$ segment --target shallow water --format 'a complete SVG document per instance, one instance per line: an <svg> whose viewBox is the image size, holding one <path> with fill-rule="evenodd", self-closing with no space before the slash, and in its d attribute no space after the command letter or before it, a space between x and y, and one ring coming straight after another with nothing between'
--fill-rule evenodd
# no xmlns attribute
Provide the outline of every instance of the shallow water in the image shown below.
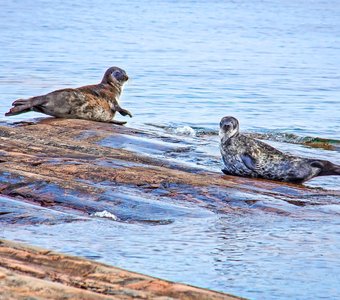
<svg viewBox="0 0 340 300"><path fill-rule="evenodd" d="M180 138L183 152L167 151L169 144L156 149L153 154L184 161L218 171L221 167L218 150L217 128L220 118L231 114L240 120L242 130L269 139L269 143L281 149L300 155L324 158L340 164L339 142L340 138L340 59L340 1L321 1L276 1L150 1L146 2L90 1L0 1L0 113L7 111L12 100L42 94L58 88L78 86L99 81L105 69L114 64L125 69L131 78L122 95L122 105L135 115L129 122L130 126L147 129L164 141ZM50 226L35 226L6 228L0 236L20 240L74 254L81 255L153 275L229 292L254 299L321 298L335 299L340 296L338 285L340 266L338 251L340 245L339 230L339 201L329 205L303 208L293 217L259 213L250 216L202 214L201 218L176 218L174 223L166 225L119 224L109 220L97 221L90 231L85 223L73 223ZM340 178L329 177L311 180L308 185L334 189L340 189ZM319 137L330 141L330 150L312 147L301 144L306 137ZM1 120L20 120L42 115L31 113ZM122 147L134 149L133 140L123 140ZM284 204L284 210L291 210Z"/></svg>

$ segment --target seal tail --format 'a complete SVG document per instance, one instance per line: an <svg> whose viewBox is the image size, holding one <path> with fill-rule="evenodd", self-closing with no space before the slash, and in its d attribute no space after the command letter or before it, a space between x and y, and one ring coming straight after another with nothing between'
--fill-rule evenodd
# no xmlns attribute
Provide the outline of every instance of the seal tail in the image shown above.
<svg viewBox="0 0 340 300"><path fill-rule="evenodd" d="M328 161L320 160L316 160L318 161L312 161L311 164L312 167L315 167L320 169L320 171L317 176L323 176L340 175L340 165L337 165L332 163Z"/></svg>
<svg viewBox="0 0 340 300"><path fill-rule="evenodd" d="M5 113L5 116L12 116L31 111L36 106L38 106L43 104L46 102L46 98L41 96L36 96L38 97L34 97L27 99L19 99L13 102L12 105L13 107L8 111L10 112Z"/></svg>

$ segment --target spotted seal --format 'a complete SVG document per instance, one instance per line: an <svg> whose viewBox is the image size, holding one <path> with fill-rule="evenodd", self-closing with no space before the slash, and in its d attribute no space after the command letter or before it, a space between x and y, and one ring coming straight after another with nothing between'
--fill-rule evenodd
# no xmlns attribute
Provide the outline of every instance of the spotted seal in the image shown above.
<svg viewBox="0 0 340 300"><path fill-rule="evenodd" d="M317 176L340 175L340 166L325 160L313 159L299 157L284 153L258 140L245 136L239 132L239 123L237 119L230 116L222 117L220 124L220 129L219 133L221 141L220 146L221 153L225 167L222 171L228 175L232 175L255 178L260 178L295 183L301 183Z"/></svg>
<svg viewBox="0 0 340 300"><path fill-rule="evenodd" d="M114 120L115 113L118 112L124 116L128 115L132 118L132 114L127 110L122 108L119 104L119 99L124 83L129 79L126 73L123 69L116 67L110 67L105 73L102 80L99 84L83 86L78 88L68 88L54 91L47 94L26 99L19 99L13 102L11 110L4 115L11 116L31 111L35 111L59 118L71 118L84 119L104 122L108 122L121 125L127 123Z"/></svg>

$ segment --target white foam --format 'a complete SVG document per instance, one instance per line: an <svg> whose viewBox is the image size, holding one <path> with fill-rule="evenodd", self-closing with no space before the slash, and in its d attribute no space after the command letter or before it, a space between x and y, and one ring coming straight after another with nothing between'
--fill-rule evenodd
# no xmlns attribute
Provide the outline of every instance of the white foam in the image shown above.
<svg viewBox="0 0 340 300"><path fill-rule="evenodd" d="M192 128L189 126L182 126L184 127L179 127L174 129L174 133L176 134L192 136L196 136L196 131Z"/></svg>
<svg viewBox="0 0 340 300"><path fill-rule="evenodd" d="M118 217L111 213L105 210L100 212L95 212L95 213L90 216L92 216L104 218L108 218L116 221L118 220Z"/></svg>

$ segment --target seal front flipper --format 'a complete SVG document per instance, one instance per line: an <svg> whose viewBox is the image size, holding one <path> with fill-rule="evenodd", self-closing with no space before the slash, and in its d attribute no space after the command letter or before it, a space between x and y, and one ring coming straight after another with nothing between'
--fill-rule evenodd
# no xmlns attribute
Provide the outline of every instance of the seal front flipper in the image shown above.
<svg viewBox="0 0 340 300"><path fill-rule="evenodd" d="M130 115L128 116L132 117L132 115L128 110L121 108L119 108L121 109L117 111L123 116Z"/></svg>
<svg viewBox="0 0 340 300"><path fill-rule="evenodd" d="M118 112L123 116L130 115L128 116L132 117L132 115L128 110L124 109L121 107L120 106L118 103L115 103L113 110Z"/></svg>
<svg viewBox="0 0 340 300"><path fill-rule="evenodd" d="M250 155L246 153L242 154L241 153L240 157L245 166L249 169L255 172L258 167L256 163L256 160Z"/></svg>

